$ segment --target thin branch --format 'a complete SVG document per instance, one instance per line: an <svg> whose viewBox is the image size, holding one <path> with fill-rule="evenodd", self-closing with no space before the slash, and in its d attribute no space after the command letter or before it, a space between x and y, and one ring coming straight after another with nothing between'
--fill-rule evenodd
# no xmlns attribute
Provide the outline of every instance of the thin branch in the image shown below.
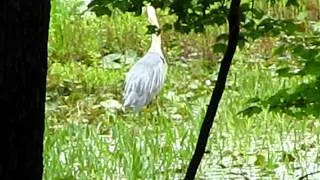
<svg viewBox="0 0 320 180"><path fill-rule="evenodd" d="M231 64L237 45L239 35L240 17L240 0L232 0L231 4L228 18L229 24L229 36L228 45L221 64L216 85L213 91L209 105L203 122L200 131L195 151L191 160L185 176L185 180L194 180L199 165L204 154L211 128L213 124L214 120L219 104L219 103L224 91L227 77Z"/></svg>
<svg viewBox="0 0 320 180"><path fill-rule="evenodd" d="M309 176L314 175L320 173L320 171L315 171L317 172L313 172L305 175L299 178L298 180L308 179Z"/></svg>

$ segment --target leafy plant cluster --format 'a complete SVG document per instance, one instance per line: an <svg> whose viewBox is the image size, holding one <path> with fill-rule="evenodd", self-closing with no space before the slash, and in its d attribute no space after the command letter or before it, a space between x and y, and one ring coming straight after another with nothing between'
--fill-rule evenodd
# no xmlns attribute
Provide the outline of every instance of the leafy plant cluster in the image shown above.
<svg viewBox="0 0 320 180"><path fill-rule="evenodd" d="M290 19L282 19L268 15L266 11L256 7L254 1L241 3L241 34L239 46L244 47L254 41L267 36L278 37L279 42L275 50L272 58L277 59L275 65L279 76L293 77L297 75L310 77L308 82L303 83L297 87L287 89L283 89L271 97L264 99L255 98L250 101L254 103L242 112L247 115L256 113L262 111L262 107L270 107L271 110L279 110L295 116L311 114L316 115L318 112L320 99L319 86L319 41L317 37L320 33L306 30L310 24L306 24L303 18L298 20ZM178 17L174 24L164 24L163 29L173 26L176 31L185 33L196 32L194 33L204 32L206 26L209 25L223 26L227 23L226 19L228 10L228 5L229 1L224 0L214 1L201 0L193 1L185 1L181 0L169 1L161 1L155 0L150 2L153 6L158 7L163 9L168 8L170 13L174 14ZM111 9L119 9L124 12L134 12L140 15L145 2L141 0L123 1L93 0L88 7L99 16L106 14L111 16L112 12ZM226 46L226 42L228 38L228 34L220 34L213 45L213 51L217 53L224 53ZM298 8L302 5L296 0L289 0L285 2L285 7L294 7ZM284 2L274 0L269 2L275 4Z"/></svg>
<svg viewBox="0 0 320 180"><path fill-rule="evenodd" d="M278 45L274 50L273 55L277 60L274 68L277 75L284 78L294 79L297 75L305 80L295 87L282 89L279 92L268 98L264 99L255 98L250 100L251 104L249 108L242 112L246 114L252 114L252 112L258 112L262 111L262 107L266 107L273 111L277 111L284 112L290 115L301 118L301 116L306 116L311 115L318 118L320 114L319 110L320 106L320 43L319 38L320 32L311 30L309 33L302 33L296 32L294 36L290 36L286 35L281 37Z"/></svg>

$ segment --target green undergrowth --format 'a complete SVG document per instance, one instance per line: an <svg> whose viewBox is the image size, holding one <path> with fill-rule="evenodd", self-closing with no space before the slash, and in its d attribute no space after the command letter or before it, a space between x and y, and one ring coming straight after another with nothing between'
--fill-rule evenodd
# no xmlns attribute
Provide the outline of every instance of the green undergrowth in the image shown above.
<svg viewBox="0 0 320 180"><path fill-rule="evenodd" d="M181 179L193 152L204 115L217 78L220 56L211 52L211 45L215 36L224 29L209 28L205 35L183 35L173 32L163 34L165 51L168 63L168 73L165 85L159 97L157 106L155 101L136 115L130 111L124 111L122 107L122 93L125 74L136 60L147 50L150 42L150 36L146 35L146 19L128 14L118 14L111 17L96 18L90 15L79 16L77 9L78 5L72 1L53 0L49 42L49 64L47 90L45 146L45 168L44 179ZM276 77L272 64L267 66L263 56L255 55L269 50L267 42L258 42L249 48L238 50L231 68L226 87L209 141L206 154L202 162L198 177L208 179L243 178L292 179L317 170L319 159L319 124L314 117L298 119L275 112L270 112L265 107L261 113L248 117L239 114L253 97L262 98L269 97L283 88L298 86L300 82L310 80L301 77L283 78ZM169 21L173 19L163 12L160 22Z"/></svg>
<svg viewBox="0 0 320 180"><path fill-rule="evenodd" d="M137 115L122 110L122 86L125 70L105 70L101 66L91 67L77 63L71 63L63 64L55 63L51 65L48 76L47 115L47 123L45 153L46 164L45 179L117 179L121 178L130 179L151 179L179 177L185 170L194 148L209 98L217 76L217 68L208 68L212 70L198 70L203 64L196 61L192 63L175 63L170 65L166 84L160 96L160 114L158 114L154 103ZM268 112L266 108L263 113L248 118L237 114L245 107L246 101L255 96L260 97L269 96L282 88L296 85L301 79L295 79L285 80L274 77L271 72L259 63L247 65L245 57L237 55L233 66L208 145L209 154L205 156L200 174L206 176L209 164L214 165L216 169L225 169L225 174L229 173L228 169L243 168L252 165L260 170L255 176L278 177L274 170L284 164L288 170L294 171L293 163L300 162L305 162L306 154L302 153L314 148L318 143L318 136L304 137L311 134L319 134L319 129L314 119L302 119L298 120L282 115ZM291 157L286 162L283 157ZM232 163L224 160L229 157ZM294 146L289 149L285 146Z"/></svg>

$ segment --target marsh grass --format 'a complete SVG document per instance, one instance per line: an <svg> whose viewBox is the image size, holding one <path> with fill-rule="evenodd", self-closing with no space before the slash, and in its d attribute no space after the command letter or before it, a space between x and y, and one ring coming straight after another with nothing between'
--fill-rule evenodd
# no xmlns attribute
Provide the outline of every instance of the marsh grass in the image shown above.
<svg viewBox="0 0 320 180"><path fill-rule="evenodd" d="M121 108L123 81L125 74L131 65L122 63L120 69L104 69L100 59L106 54L123 51L130 49L136 51L141 56L148 47L150 41L149 36L145 35L145 17L136 17L132 15L118 13L114 16L97 18L92 15L79 16L76 8L80 5L72 1L52 0L53 4L49 43L49 63L47 93L45 147L45 168L44 179L180 179L185 171L195 146L199 131L209 99L217 77L219 56L211 53L211 45L219 31L211 26L204 35L191 34L183 35L173 32L163 34L165 50L169 61L168 77L164 88L160 96L160 114L156 113L154 103L137 116L129 112L123 112ZM251 54L260 53L248 48L237 53L229 75L227 84L207 148L208 152L202 162L198 177L208 179L240 178L247 177L273 179L291 179L319 169L319 124L314 117L297 119L264 109L262 113L249 117L236 114L245 108L249 99L255 97L263 98L271 95L283 88L297 86L299 82L310 80L298 78L285 79L275 76L272 66L264 67L264 60ZM163 13L161 22L170 21L175 17L169 17ZM199 55L187 57L194 52ZM215 62L209 61L216 56Z"/></svg>

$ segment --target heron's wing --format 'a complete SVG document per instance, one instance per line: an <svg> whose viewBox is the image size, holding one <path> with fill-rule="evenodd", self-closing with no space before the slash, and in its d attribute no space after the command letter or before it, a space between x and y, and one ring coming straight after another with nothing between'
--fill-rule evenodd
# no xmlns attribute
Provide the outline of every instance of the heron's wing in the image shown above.
<svg viewBox="0 0 320 180"><path fill-rule="evenodd" d="M166 72L166 66L163 57L159 54L155 52L148 52L145 56L140 59L131 69L128 73L126 78L125 85L125 94L124 98L126 103L125 104L136 106L143 106L149 103L154 96L159 93L163 85Z"/></svg>

